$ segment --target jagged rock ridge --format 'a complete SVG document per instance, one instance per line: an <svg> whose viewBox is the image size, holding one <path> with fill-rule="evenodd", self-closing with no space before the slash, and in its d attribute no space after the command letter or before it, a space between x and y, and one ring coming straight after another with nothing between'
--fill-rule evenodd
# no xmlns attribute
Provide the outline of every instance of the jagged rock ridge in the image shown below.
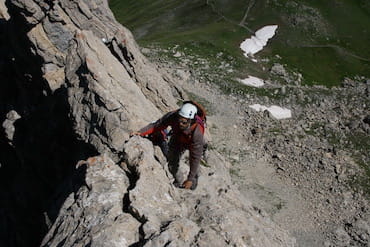
<svg viewBox="0 0 370 247"><path fill-rule="evenodd" d="M63 201L61 208L54 204L54 217L46 213L45 220L49 219L47 233L42 242L43 246L294 246L294 239L251 206L250 202L244 199L232 184L228 172L228 164L218 153L211 151L209 161L212 167L202 167L199 188L195 191L186 191L174 187L163 156L149 141L138 137L129 139L129 132L160 116L164 111L175 108L177 99L173 95L183 95L182 90L165 81L140 52L129 30L117 23L104 0L87 1L50 1L8 0L7 3L11 25L22 25L30 46L23 49L30 51L30 61L38 61L39 79L32 73L30 83L45 82L36 96L63 102L68 111L63 113L68 120L63 124L71 124L71 129L77 138L90 146L101 155L79 162L72 178L62 189L67 196L58 199ZM20 79L20 87L26 88ZM187 169L183 160L182 167ZM17 134L17 125L13 130Z"/></svg>

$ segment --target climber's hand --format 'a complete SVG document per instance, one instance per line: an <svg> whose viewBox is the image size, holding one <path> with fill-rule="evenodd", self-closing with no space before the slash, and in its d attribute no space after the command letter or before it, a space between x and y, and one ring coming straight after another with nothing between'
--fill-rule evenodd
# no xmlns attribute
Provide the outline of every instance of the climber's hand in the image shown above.
<svg viewBox="0 0 370 247"><path fill-rule="evenodd" d="M187 180L183 183L182 188L186 189L190 189L192 185L192 181L188 180Z"/></svg>
<svg viewBox="0 0 370 247"><path fill-rule="evenodd" d="M133 131L135 132L132 132L129 134L131 138L133 136L137 136L141 134L141 133L137 131Z"/></svg>

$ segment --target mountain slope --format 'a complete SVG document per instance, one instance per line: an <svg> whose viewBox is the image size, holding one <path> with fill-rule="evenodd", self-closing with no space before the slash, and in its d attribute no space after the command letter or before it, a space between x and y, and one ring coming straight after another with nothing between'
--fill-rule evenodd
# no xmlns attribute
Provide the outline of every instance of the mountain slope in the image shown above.
<svg viewBox="0 0 370 247"><path fill-rule="evenodd" d="M277 1L193 1L152 1L149 5L144 1L113 1L109 4L118 20L128 26L142 45L158 44L164 47L172 47L176 45L193 48L199 46L199 50L193 52L202 55L204 59L209 59L211 53L215 54L221 51L228 53L237 60L236 69L238 73L230 74L232 78L242 73L263 76L263 71L260 67L248 62L243 58L238 45L246 38L263 26L273 24L279 25L277 34L270 42L265 50L255 56L259 58L267 58L271 61L263 65L270 67L275 62L289 65L289 70L301 73L306 84L338 85L346 77L363 76L370 77L370 50L367 45L370 40L370 31L367 25L370 21L369 8L367 1ZM203 55L204 49L211 51ZM275 55L279 55L282 59L276 59Z"/></svg>
<svg viewBox="0 0 370 247"><path fill-rule="evenodd" d="M146 139L139 137L130 138L128 133L161 116L164 112L177 108L177 100L184 100L188 97L176 83L158 72L157 68L141 54L131 32L115 21L106 1L45 1L13 0L7 3L11 18L3 21L6 37L17 37L19 42L9 42L2 40L6 45L3 52L14 59L2 60L1 71L8 69L13 73L1 73L1 92L12 96L2 98L1 120L4 120L1 147L12 152L1 153L2 191L1 211L0 220L2 229L0 241L2 246L23 246L36 245L51 246L209 246L249 245L254 246L294 246L295 239L256 209L243 197L232 183L228 170L229 164L217 151L211 151L209 159L213 167L202 167L199 188L193 192L174 187L172 175L168 172L167 163L161 152ZM184 158L181 165L184 174L187 168Z"/></svg>

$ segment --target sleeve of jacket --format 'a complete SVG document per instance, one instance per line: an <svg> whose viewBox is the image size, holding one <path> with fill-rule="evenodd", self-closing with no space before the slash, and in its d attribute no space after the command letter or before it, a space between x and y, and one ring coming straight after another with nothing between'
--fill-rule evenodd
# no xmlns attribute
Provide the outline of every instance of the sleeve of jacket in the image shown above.
<svg viewBox="0 0 370 247"><path fill-rule="evenodd" d="M139 130L141 136L144 136L149 135L157 131L163 130L169 126L175 117L176 113L176 111L173 111L166 114L162 117L156 121L151 123Z"/></svg>
<svg viewBox="0 0 370 247"><path fill-rule="evenodd" d="M199 169L200 160L203 152L204 138L202 131L200 130L200 126L197 126L194 131L192 139L192 142L189 150L190 152L190 171L188 176L188 180L193 181L198 173Z"/></svg>

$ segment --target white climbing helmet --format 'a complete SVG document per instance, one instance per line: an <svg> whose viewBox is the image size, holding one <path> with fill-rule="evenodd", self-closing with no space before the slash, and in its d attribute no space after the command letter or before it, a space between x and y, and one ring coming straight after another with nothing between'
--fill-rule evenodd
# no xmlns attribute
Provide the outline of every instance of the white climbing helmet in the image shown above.
<svg viewBox="0 0 370 247"><path fill-rule="evenodd" d="M197 112L197 108L193 104L187 103L181 107L179 111L179 115L185 118L192 119L194 119L195 115Z"/></svg>

